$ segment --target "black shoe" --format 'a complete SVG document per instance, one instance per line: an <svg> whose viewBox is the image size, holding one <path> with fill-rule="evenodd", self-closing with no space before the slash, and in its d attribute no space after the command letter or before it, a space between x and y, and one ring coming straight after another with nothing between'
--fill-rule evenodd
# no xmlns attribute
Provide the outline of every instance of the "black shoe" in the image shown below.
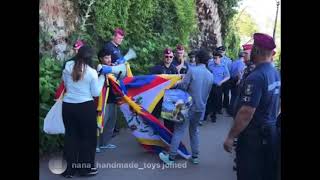
<svg viewBox="0 0 320 180"><path fill-rule="evenodd" d="M221 110L217 112L219 114L223 114Z"/></svg>
<svg viewBox="0 0 320 180"><path fill-rule="evenodd" d="M203 124L200 120L199 122L199 126L202 126Z"/></svg>
<svg viewBox="0 0 320 180"><path fill-rule="evenodd" d="M120 131L120 129L116 128L114 130L115 133L119 133Z"/></svg>

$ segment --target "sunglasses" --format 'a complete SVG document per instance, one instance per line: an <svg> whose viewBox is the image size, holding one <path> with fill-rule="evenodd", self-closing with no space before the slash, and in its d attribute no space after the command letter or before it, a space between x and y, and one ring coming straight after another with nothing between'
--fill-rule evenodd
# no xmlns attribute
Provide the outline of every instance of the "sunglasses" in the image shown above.
<svg viewBox="0 0 320 180"><path fill-rule="evenodd" d="M173 58L173 56L165 56L165 58Z"/></svg>

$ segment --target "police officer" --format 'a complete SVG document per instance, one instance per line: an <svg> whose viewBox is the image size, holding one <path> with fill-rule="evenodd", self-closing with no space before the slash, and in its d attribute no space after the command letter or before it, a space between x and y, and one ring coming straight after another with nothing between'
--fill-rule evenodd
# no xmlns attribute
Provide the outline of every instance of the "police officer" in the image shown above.
<svg viewBox="0 0 320 180"><path fill-rule="evenodd" d="M124 58L121 52L119 47L121 44L124 38L125 34L124 30L120 28L116 28L114 31L113 39L105 44L104 47L105 51L111 52L111 58L112 64L120 64L124 62L125 62ZM120 123L117 119L116 125L114 129L114 133L112 137L113 137L118 133L120 132ZM119 107L116 107L115 114L114 116L116 120L117 118L118 120L117 116Z"/></svg>
<svg viewBox="0 0 320 180"><path fill-rule="evenodd" d="M242 78L243 73L245 66L244 61L244 57L246 54L246 52L242 51L239 54L239 59L236 60L232 62L230 69L230 81L231 97L230 104L227 110L228 114L232 116L233 114L234 103L239 93L238 92L239 85Z"/></svg>
<svg viewBox="0 0 320 180"><path fill-rule="evenodd" d="M254 45L250 44L246 44L241 47L243 47L243 51L247 53L245 54L244 58L244 62L246 66L244 70L243 76L243 80L252 72L255 66L255 65L251 59L250 61L250 58L252 47Z"/></svg>
<svg viewBox="0 0 320 180"><path fill-rule="evenodd" d="M222 105L223 105L223 108L227 108L226 109L229 107L229 103L230 97L229 99L230 87L230 80L228 80L222 85L223 101ZM221 46L217 48L216 47L216 51L222 54L221 63L227 67L230 74L231 63L232 65L232 60L224 54L226 50L224 46ZM219 106L219 113L221 113L222 107L222 106L220 108Z"/></svg>
<svg viewBox="0 0 320 180"><path fill-rule="evenodd" d="M164 51L164 55L163 62L151 68L150 72L152 73L150 74L178 74L177 68L172 64L174 56L173 52L171 48L166 48Z"/></svg>
<svg viewBox="0 0 320 180"><path fill-rule="evenodd" d="M240 83L238 86L238 90L236 91L237 95L236 96L233 104L232 111L230 112L234 113L232 115L235 120L236 110L237 109L239 108L237 107L239 103L238 104L240 93L240 89L243 87L244 81L249 74L254 70L255 66L255 65L251 59L250 61L250 57L253 44L244 44L243 46L242 44L243 50L244 53L245 51L244 58L245 68L243 73L242 78L240 81ZM235 147L237 143L237 139L235 139L234 145ZM234 170L236 170L236 166L234 166ZM235 160L236 162L236 157Z"/></svg>
<svg viewBox="0 0 320 180"><path fill-rule="evenodd" d="M104 47L107 51L111 51L112 54L111 55L112 63L114 64L118 63L119 64L122 62L120 61L124 61L123 56L121 52L119 47L121 44L124 38L125 34L124 30L120 29L121 28L116 28L114 31L113 39L105 44Z"/></svg>
<svg viewBox="0 0 320 180"><path fill-rule="evenodd" d="M214 63L210 63L207 68L212 72L214 81L213 80L213 85L210 94L207 104L204 119L211 118L211 122L216 122L216 114L220 109L222 105L222 86L228 79L229 81L230 76L229 72L227 68L228 67L223 64L222 65L221 58L224 56L218 52L214 52L213 57L214 55Z"/></svg>
<svg viewBox="0 0 320 180"><path fill-rule="evenodd" d="M172 62L172 63L177 69L179 74L186 74L188 70L189 66L188 62L186 60L185 55L185 51L183 46L184 45L178 44L176 48L176 54Z"/></svg>
<svg viewBox="0 0 320 180"><path fill-rule="evenodd" d="M251 51L253 46L253 44L246 44L242 46L243 48L243 52L245 53L243 58L245 65L245 66L242 77L239 84L236 98L235 98L232 111L235 112L236 106L239 98L240 92L239 88L240 90L243 87L244 83L244 81L249 74L254 70L255 66L255 65L252 60L250 60ZM235 113L233 113L233 118L235 115Z"/></svg>
<svg viewBox="0 0 320 180"><path fill-rule="evenodd" d="M178 71L176 67L172 64L173 58L174 57L172 49L168 48L167 47L164 51L164 57L163 62L151 68L150 73L153 74L178 74ZM163 99L162 97L161 99L158 103L154 109L152 113L155 117L160 118L161 112L161 110ZM174 122L164 119L164 124L172 133L174 129Z"/></svg>
<svg viewBox="0 0 320 180"><path fill-rule="evenodd" d="M233 126L229 132L224 144L224 148L227 152L231 152L233 143L235 138L239 138L236 149L237 162L237 180L275 180L277 177L277 135L276 120L279 109L280 93L280 88L281 84L280 80L280 76L276 69L271 65L272 51L276 46L272 37L268 35L260 33L254 33L254 42L251 54L251 58L257 67L252 71L244 81L244 85L240 94L239 109L237 112Z"/></svg>

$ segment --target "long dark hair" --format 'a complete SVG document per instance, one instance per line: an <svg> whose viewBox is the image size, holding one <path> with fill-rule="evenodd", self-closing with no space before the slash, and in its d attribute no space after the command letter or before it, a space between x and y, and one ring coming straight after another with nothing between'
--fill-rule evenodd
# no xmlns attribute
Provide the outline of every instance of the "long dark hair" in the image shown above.
<svg viewBox="0 0 320 180"><path fill-rule="evenodd" d="M72 77L73 81L77 82L78 81L83 78L84 72L85 72L87 67L86 65L91 66L92 66L93 49L90 47L86 45L85 45L81 47L75 57L75 62L72 73Z"/></svg>

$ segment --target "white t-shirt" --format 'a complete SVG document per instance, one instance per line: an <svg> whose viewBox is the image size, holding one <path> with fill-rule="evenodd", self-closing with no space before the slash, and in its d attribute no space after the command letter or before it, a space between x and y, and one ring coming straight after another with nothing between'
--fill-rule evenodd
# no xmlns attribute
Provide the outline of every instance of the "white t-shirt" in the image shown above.
<svg viewBox="0 0 320 180"><path fill-rule="evenodd" d="M65 68L63 71L63 75L62 76L66 89L66 93L63 98L63 102L72 103L80 103L88 101L93 100L93 97L95 97L99 96L103 86L105 79L105 78L102 74L98 79L98 74L96 70L87 65L86 66L86 70L85 70L83 78L76 82L72 80L72 73L75 62L74 61L70 61L66 63Z"/></svg>

